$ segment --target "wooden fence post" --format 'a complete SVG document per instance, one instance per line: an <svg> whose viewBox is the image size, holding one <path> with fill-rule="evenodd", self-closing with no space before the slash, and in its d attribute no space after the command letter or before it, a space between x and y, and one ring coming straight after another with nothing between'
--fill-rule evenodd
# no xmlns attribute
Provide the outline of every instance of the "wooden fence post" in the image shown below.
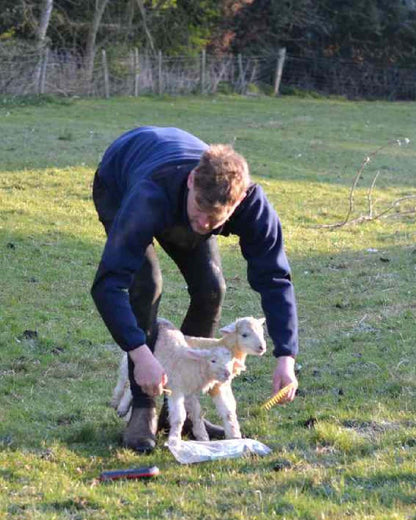
<svg viewBox="0 0 416 520"><path fill-rule="evenodd" d="M282 74L285 60L286 56L286 47L285 49L284 47L279 49L276 67L275 77L274 88L274 95L277 96L279 95L279 92Z"/></svg>
<svg viewBox="0 0 416 520"><path fill-rule="evenodd" d="M201 94L205 94L205 86L206 66L206 50L204 49L202 50L201 59L201 73L200 82Z"/></svg>
<svg viewBox="0 0 416 520"><path fill-rule="evenodd" d="M107 100L110 96L110 88L109 77L108 66L107 61L106 52L103 48L102 53L102 61L104 80L104 89L105 97Z"/></svg>
<svg viewBox="0 0 416 520"><path fill-rule="evenodd" d="M242 54L238 54L238 58L239 78L239 90L241 94L244 94L245 90L245 76L243 66Z"/></svg>
<svg viewBox="0 0 416 520"><path fill-rule="evenodd" d="M134 96L138 98L139 92L139 55L138 48L135 48L134 51Z"/></svg>
<svg viewBox="0 0 416 520"><path fill-rule="evenodd" d="M43 52L42 55L40 67L39 81L38 88L38 93L40 94L45 94L46 76L48 59L49 55L49 51L48 47L45 47Z"/></svg>
<svg viewBox="0 0 416 520"><path fill-rule="evenodd" d="M135 57L133 49L132 51L131 49L129 53L130 71L131 75L132 83L131 95L134 95L135 75Z"/></svg>
<svg viewBox="0 0 416 520"><path fill-rule="evenodd" d="M160 49L158 52L158 95L161 95L162 93L162 52Z"/></svg>
<svg viewBox="0 0 416 520"><path fill-rule="evenodd" d="M249 82L251 84L255 83L257 72L257 60L255 57L252 61L252 69Z"/></svg>

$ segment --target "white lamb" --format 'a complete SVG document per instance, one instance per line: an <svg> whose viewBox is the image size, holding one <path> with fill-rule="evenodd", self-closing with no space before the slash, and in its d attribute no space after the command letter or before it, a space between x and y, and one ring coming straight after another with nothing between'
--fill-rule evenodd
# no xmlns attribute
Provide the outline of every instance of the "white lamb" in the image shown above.
<svg viewBox="0 0 416 520"><path fill-rule="evenodd" d="M213 400L219 415L222 419L224 427L225 436L227 439L236 438L241 438L241 433L236 411L236 401L231 386L232 378L241 373L245 368L245 360L248 354L260 356L266 352L266 343L264 337L263 325L265 320L264 318L258 319L251 317L243 317L219 330L223 335L220 339L204 338L185 336L187 342L190 347L194 347L204 348L216 346L224 346L230 349L234 360L233 373L231 379L223 383L217 382L208 392Z"/></svg>
<svg viewBox="0 0 416 520"><path fill-rule="evenodd" d="M168 398L170 431L169 436L169 443L176 442L181 439L182 428L188 413L192 423L192 432L197 440L210 440L200 411L199 392L205 393L218 382L224 383L230 380L233 371L234 361L230 350L224 347L218 346L209 349L189 348L182 333L166 320L159 320L159 333L154 352L155 356L160 362L164 368L168 377L167 388L172 391Z"/></svg>
<svg viewBox="0 0 416 520"><path fill-rule="evenodd" d="M262 356L266 350L263 328L264 319L257 319L249 317L239 319L220 330L223 336L219 339L184 336L169 321L158 319L159 333L155 348L155 355L159 358L161 349L169 357L169 346L172 341L183 343L183 337L187 345L193 349L201 349L225 347L232 355L233 362L231 377L224 381L219 380L207 386L208 391L213 399L219 414L223 421L226 438L241 438L241 434L236 413L236 402L231 387L231 379L245 369L245 359L248 354ZM128 385L127 356L126 354L121 361L119 378L113 394L112 406L117 409L119 415L129 417L132 398L130 389ZM194 398L189 404L187 399L186 408L194 410L188 414L195 416L195 410L200 411L199 399L196 405ZM184 377L188 377L185 371L182 371ZM165 368L163 360L159 359ZM201 428L198 423L197 430Z"/></svg>

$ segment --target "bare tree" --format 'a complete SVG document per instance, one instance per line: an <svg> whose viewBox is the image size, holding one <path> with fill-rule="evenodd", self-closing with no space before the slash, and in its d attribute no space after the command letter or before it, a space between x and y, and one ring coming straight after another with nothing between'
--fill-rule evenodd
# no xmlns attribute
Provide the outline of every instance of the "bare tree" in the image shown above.
<svg viewBox="0 0 416 520"><path fill-rule="evenodd" d="M146 11L142 0L136 0L142 19L144 29L146 37L150 47L152 54L155 54L155 48L152 35L151 34L147 24L147 20Z"/></svg>
<svg viewBox="0 0 416 520"><path fill-rule="evenodd" d="M89 30L86 43L85 56L86 81L88 86L90 85L92 79L93 73L94 63L96 48L96 39L101 20L109 0L95 0L95 6L94 13Z"/></svg>
<svg viewBox="0 0 416 520"><path fill-rule="evenodd" d="M132 31L134 14L135 14L135 4L136 0L128 0L125 10L125 17L126 21L125 24L126 32L128 35Z"/></svg>
<svg viewBox="0 0 416 520"><path fill-rule="evenodd" d="M45 45L47 32L53 8L53 0L42 0L40 16L35 32L36 42L36 49L39 54L39 61L36 67L34 76L35 84L39 89L40 80L42 72L42 66L43 52Z"/></svg>
<svg viewBox="0 0 416 520"><path fill-rule="evenodd" d="M44 45L49 24L51 15L53 8L53 0L42 0L41 11L40 20L39 18L39 23L36 29L36 33L37 49L42 48Z"/></svg>

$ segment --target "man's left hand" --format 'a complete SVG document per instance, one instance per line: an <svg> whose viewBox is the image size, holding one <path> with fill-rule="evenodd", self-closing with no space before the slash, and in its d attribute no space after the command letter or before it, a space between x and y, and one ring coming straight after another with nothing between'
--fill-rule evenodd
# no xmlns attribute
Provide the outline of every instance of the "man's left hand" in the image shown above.
<svg viewBox="0 0 416 520"><path fill-rule="evenodd" d="M296 391L298 386L298 382L295 373L295 359L289 356L283 356L278 358L276 368L273 377L273 396L277 393L283 388L291 383L295 384L290 390L286 396L281 400L280 404L282 404L293 401L295 397Z"/></svg>

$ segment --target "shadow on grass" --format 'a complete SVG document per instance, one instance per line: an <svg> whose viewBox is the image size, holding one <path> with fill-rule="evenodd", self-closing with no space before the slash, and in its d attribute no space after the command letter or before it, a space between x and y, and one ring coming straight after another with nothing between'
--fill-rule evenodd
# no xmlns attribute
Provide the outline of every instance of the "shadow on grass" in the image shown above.
<svg viewBox="0 0 416 520"><path fill-rule="evenodd" d="M108 406L116 375L119 356L117 347L105 345L111 341L90 299L89 289L101 248L62 236L44 251L37 244L50 240L48 236L25 237L22 232L13 248L0 235L0 243L4 254L2 272L7 284L1 298L8 308L3 316L0 340L3 354L0 390L3 419L0 429L0 443L7 449L38 448L57 441L83 453L110 452L109 446L118 446L124 424ZM407 392L416 386L411 382L412 366L402 360L414 355L411 343L415 311L414 287L410 285L414 275L415 259L412 249L389 247L381 252L363 250L335 255L292 258L301 320L301 394L293 408L293 422L300 424L310 416L311 407L321 411L321 416L362 409L366 421L373 402L385 401L392 414L395 410L394 402L409 401ZM165 278L166 293L171 296L175 306L169 309L178 323L187 301L186 290L179 294L175 292L177 273L168 269ZM245 283L234 281L233 300L243 309L252 292ZM269 419L251 426L253 435L265 436L271 424L272 413ZM269 362L266 358L257 376L266 388L269 384ZM240 410L250 405L250 397L244 398L245 386L241 384ZM355 455L361 455L359 445ZM312 437L305 443L315 442Z"/></svg>
<svg viewBox="0 0 416 520"><path fill-rule="evenodd" d="M229 142L235 139L238 150L246 156L254 174L269 180L277 180L328 183L338 186L351 186L355 174L364 158L391 139L403 137L403 113L399 104L386 104L391 122L385 121L379 140L374 140L374 131L365 124L357 128L356 113L357 105L353 103L295 102L288 103L283 100L267 99L252 100L241 97L231 98L201 98L138 99L116 98L107 101L90 99L68 100L49 96L6 100L0 108L9 112L2 125L4 136L2 151L2 169L13 170L89 166L94 169L108 145L123 132L142 124L182 127L208 142ZM364 176L372 179L379 169L381 173L377 184L411 188L414 153L389 147L369 165L370 172ZM360 110L365 107L369 119L379 119L380 108L373 104L361 103ZM334 132L334 120L343 118L344 129ZM339 110L335 116L332 111L337 105ZM304 115L310 111L313 116Z"/></svg>

